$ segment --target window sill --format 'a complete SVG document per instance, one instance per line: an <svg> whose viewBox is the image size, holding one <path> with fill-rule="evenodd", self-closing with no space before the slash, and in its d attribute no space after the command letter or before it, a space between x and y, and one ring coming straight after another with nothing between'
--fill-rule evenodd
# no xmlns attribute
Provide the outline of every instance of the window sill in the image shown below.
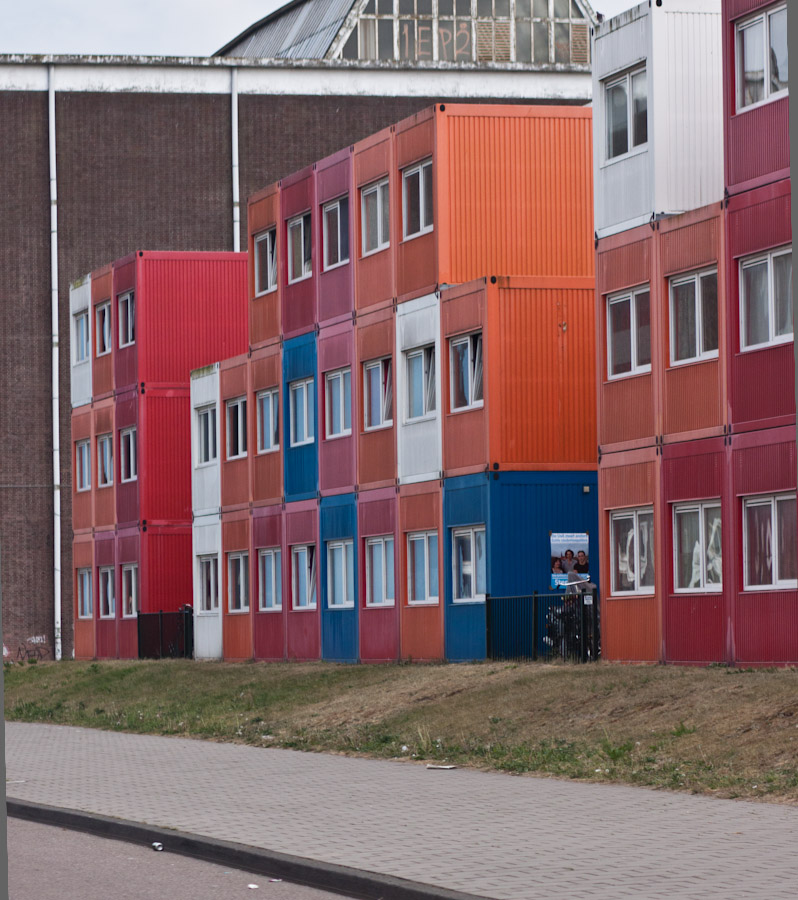
<svg viewBox="0 0 798 900"><path fill-rule="evenodd" d="M195 613L196 616L200 618L218 618L219 614L219 609L218 608L211 610L197 610Z"/></svg>
<svg viewBox="0 0 798 900"><path fill-rule="evenodd" d="M405 426L413 425L426 422L434 422L437 418L437 411L433 411L420 416L406 419L404 423Z"/></svg>
<svg viewBox="0 0 798 900"><path fill-rule="evenodd" d="M315 604L311 606L293 607L290 612L297 613L315 612L317 608Z"/></svg>
<svg viewBox="0 0 798 900"><path fill-rule="evenodd" d="M218 466L218 458L217 458L204 462L197 463L195 466L196 469L202 469L214 467Z"/></svg>
<svg viewBox="0 0 798 900"><path fill-rule="evenodd" d="M97 485L97 489L99 490L113 487L113 482L108 482L110 483L99 484Z"/></svg>
<svg viewBox="0 0 798 900"><path fill-rule="evenodd" d="M270 287L265 290L255 293L253 299L258 299L267 295L275 293L277 290L277 285L273 285L275 286Z"/></svg>
<svg viewBox="0 0 798 900"><path fill-rule="evenodd" d="M364 427L364 434L387 430L391 429L393 426L393 421L389 420L379 425L371 426Z"/></svg>
<svg viewBox="0 0 798 900"><path fill-rule="evenodd" d="M607 384L632 378L651 375L651 366L649 366L640 368L631 372L614 375L607 375L606 379L604 383Z"/></svg>
<svg viewBox="0 0 798 900"><path fill-rule="evenodd" d="M228 615L234 615L234 616L247 614L250 612L249 608L244 608L240 609L235 609L237 610L228 609Z"/></svg>
<svg viewBox="0 0 798 900"><path fill-rule="evenodd" d="M687 366L693 366L718 360L719 356L718 350L701 356L689 358L682 360L671 360L670 363L669 368L683 368Z"/></svg>
<svg viewBox="0 0 798 900"><path fill-rule="evenodd" d="M408 608L423 607L435 607L439 606L439 599L434 600L414 601L408 601L407 605Z"/></svg>
<svg viewBox="0 0 798 900"><path fill-rule="evenodd" d="M123 614L122 618L124 622L125 621L129 621L137 619L138 613L133 613L131 614Z"/></svg>
<svg viewBox="0 0 798 900"><path fill-rule="evenodd" d="M93 615L78 615L78 621L88 622L89 621L93 621L94 618Z"/></svg>
<svg viewBox="0 0 798 900"><path fill-rule="evenodd" d="M788 583L782 582L781 583L765 585L745 585L743 589L743 593L752 593L782 591L788 591L793 592L798 590L798 582L792 582Z"/></svg>
<svg viewBox="0 0 798 900"><path fill-rule="evenodd" d="M289 449L296 449L313 445L315 442L315 438L297 443L290 442Z"/></svg>
<svg viewBox="0 0 798 900"><path fill-rule="evenodd" d="M271 448L263 449L258 449L256 456L261 456L270 455L279 452L281 446L277 445Z"/></svg>
<svg viewBox="0 0 798 900"><path fill-rule="evenodd" d="M228 456L225 461L228 462L232 462L242 460L247 458L248 454L247 453L243 453L235 456Z"/></svg>
<svg viewBox="0 0 798 900"><path fill-rule="evenodd" d="M632 591L611 593L607 599L613 600L613 599L617 600L641 598L653 598L656 594L656 589L652 589L649 591Z"/></svg>
<svg viewBox="0 0 798 900"><path fill-rule="evenodd" d="M723 594L723 587L720 585L709 587L685 588L674 588L673 593L675 595L685 595L689 596L698 595L703 595L718 596Z"/></svg>
<svg viewBox="0 0 798 900"><path fill-rule="evenodd" d="M308 280L312 277L312 271L297 278L292 280L287 280L287 286L292 286Z"/></svg>
<svg viewBox="0 0 798 900"><path fill-rule="evenodd" d="M90 362L90 358L86 357L88 358L73 361L72 365L73 369L75 369L83 366L87 366Z"/></svg>
<svg viewBox="0 0 798 900"><path fill-rule="evenodd" d="M96 358L101 358L110 355L112 351L110 349L102 352L98 352L96 355Z"/></svg>
<svg viewBox="0 0 798 900"><path fill-rule="evenodd" d="M484 595L481 595L474 598L453 599L453 604L458 605L470 605L483 604L487 601Z"/></svg>
<svg viewBox="0 0 798 900"><path fill-rule="evenodd" d="M740 348L740 355L761 350L765 350L770 349L794 342L794 334L789 334L774 339L767 342L754 345L745 346Z"/></svg>
<svg viewBox="0 0 798 900"><path fill-rule="evenodd" d="M78 487L75 492L76 493L89 493L91 489L91 486L87 486L85 487Z"/></svg>
<svg viewBox="0 0 798 900"><path fill-rule="evenodd" d="M390 242L367 251L364 249L361 255L361 259L373 256L390 248Z"/></svg>
<svg viewBox="0 0 798 900"><path fill-rule="evenodd" d="M115 614L103 615L101 613L100 617L100 621L115 621L117 617Z"/></svg>
<svg viewBox="0 0 798 900"><path fill-rule="evenodd" d="M138 479L137 480L137 476L133 478L121 479L120 484L129 484L136 483Z"/></svg>
<svg viewBox="0 0 798 900"><path fill-rule="evenodd" d="M351 428L350 430L334 434L329 434L325 436L325 441L332 441L339 440L343 438L351 437L352 433Z"/></svg>
<svg viewBox="0 0 798 900"><path fill-rule="evenodd" d="M366 609L374 610L385 609L391 609L395 608L395 601L388 601L380 603L371 603L367 601L365 605Z"/></svg>
<svg viewBox="0 0 798 900"><path fill-rule="evenodd" d="M324 266L322 274L333 271L342 267L350 263L349 257L348 259L342 260L332 265Z"/></svg>
<svg viewBox="0 0 798 900"><path fill-rule="evenodd" d="M402 243L407 243L425 235L432 233L434 230L434 225L411 234L407 234L403 235Z"/></svg>
<svg viewBox="0 0 798 900"><path fill-rule="evenodd" d="M636 157L648 152L648 141L646 143L633 148L633 149L617 156L606 159L601 163L600 168L602 170Z"/></svg>
<svg viewBox="0 0 798 900"><path fill-rule="evenodd" d="M346 604L328 604L328 611L334 612L339 611L353 610L355 608L354 603L350 603Z"/></svg>
<svg viewBox="0 0 798 900"><path fill-rule="evenodd" d="M282 613L282 606L278 607L259 608L257 613L271 614Z"/></svg>
<svg viewBox="0 0 798 900"><path fill-rule="evenodd" d="M454 408L450 409L449 415L455 415L472 411L484 408L484 400L483 400L467 406Z"/></svg>
<svg viewBox="0 0 798 900"><path fill-rule="evenodd" d="M135 346L136 341L134 341L123 344L121 342L118 346L119 351L120 350Z"/></svg>
<svg viewBox="0 0 798 900"><path fill-rule="evenodd" d="M736 108L734 119L738 116L769 105L778 101L789 97L789 90L785 89L769 96L764 99L752 104Z"/></svg>

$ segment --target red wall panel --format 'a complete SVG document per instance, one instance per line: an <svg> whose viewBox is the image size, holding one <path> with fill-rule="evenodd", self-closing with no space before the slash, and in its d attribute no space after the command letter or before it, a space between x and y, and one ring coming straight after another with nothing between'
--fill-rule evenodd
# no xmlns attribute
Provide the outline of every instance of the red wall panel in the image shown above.
<svg viewBox="0 0 798 900"><path fill-rule="evenodd" d="M395 483L397 475L396 446L396 361L394 357L395 327L395 318L392 307L359 316L356 323L357 361L357 373L353 372L353 380L356 376L361 382L364 377L364 363L381 358L391 357L393 365L393 417L391 426L365 431L364 397L361 389L356 392L359 404L353 410L353 419L357 408L357 426L353 421L353 429L357 427L359 434L357 450L358 484L361 489L380 487Z"/></svg>
<svg viewBox="0 0 798 900"><path fill-rule="evenodd" d="M351 320L336 325L320 329L318 339L319 376L318 380L320 400L319 413L319 484L322 495L354 491L357 478L356 461L358 438L358 412L362 369L355 364L355 328ZM325 373L348 367L351 371L352 430L350 435L326 438L327 397Z"/></svg>
<svg viewBox="0 0 798 900"><path fill-rule="evenodd" d="M312 500L286 504L285 511L286 549L283 571L284 585L283 602L287 607L287 621L286 654L288 659L320 659L320 617L319 612L322 596L320 588L320 563L318 554L323 551L319 537L318 501ZM291 548L296 545L314 545L316 553L316 595L317 601L315 609L296 609L292 592L291 561Z"/></svg>
<svg viewBox="0 0 798 900"><path fill-rule="evenodd" d="M253 655L253 594L252 589L254 582L252 575L253 566L250 545L250 521L248 511L222 515L222 548L221 599L223 622L223 659L251 659ZM249 552L249 590L250 612L229 612L229 578L228 553L240 551Z"/></svg>
<svg viewBox="0 0 798 900"><path fill-rule="evenodd" d="M251 420L252 443L251 447L252 497L253 503L267 504L281 502L283 494L283 453L284 447L283 420L282 409L278 414L279 450L259 454L257 429L258 425L257 402L258 392L269 389L277 389L279 394L281 387L281 361L279 345L272 345L266 348L253 352L250 365L252 384L252 411L247 413Z"/></svg>
<svg viewBox="0 0 798 900"><path fill-rule="evenodd" d="M93 524L93 489L77 491L77 456L76 445L78 441L88 440L92 467L90 472L92 485L96 483L96 474L97 470L93 460L94 452L93 448L94 440L92 429L93 416L91 407L87 405L73 410L71 418L71 429L72 441L71 445L72 481L72 518L73 532L78 533L91 528Z"/></svg>
<svg viewBox="0 0 798 900"><path fill-rule="evenodd" d="M114 390L126 390L134 388L139 382L138 371L139 344L141 340L140 323L145 320L149 312L148 298L141 297L138 290L137 263L139 257L135 253L112 263L112 303L114 320L116 325L112 333L112 338L114 345ZM119 297L127 291L134 291L136 342L127 346L120 346L119 320Z"/></svg>
<svg viewBox="0 0 798 900"><path fill-rule="evenodd" d="M139 397L135 387L132 390L117 396L115 414L115 478L117 482L116 495L116 512L117 522L123 525L140 522L139 488L142 480L149 476L146 466L141 464L149 460L151 465L156 460L161 461L163 450L159 433L155 433L148 435L152 441L152 452L142 454L142 434L139 427L138 414ZM134 481L122 482L121 431L129 427L137 427L137 462L139 475Z"/></svg>
<svg viewBox="0 0 798 900"><path fill-rule="evenodd" d="M115 408L112 398L98 402L95 402L93 410L93 428L94 438L92 442L92 485L94 512L94 527L100 530L106 530L113 527L116 522L116 503L115 499L116 483L102 487L98 487L98 477L99 469L97 451L97 437L108 433L113 437L115 466L117 454L115 428Z"/></svg>
<svg viewBox="0 0 798 900"><path fill-rule="evenodd" d="M221 459L221 501L223 509L231 509L240 508L250 502L250 469L253 451L257 446L254 424L256 417L252 394L249 387L250 365L246 356L222 361L220 368L220 443L219 452ZM228 459L227 450L227 409L226 402L241 397L247 397L247 456Z"/></svg>
<svg viewBox="0 0 798 900"><path fill-rule="evenodd" d="M361 551L358 555L360 589L359 608L360 659L365 662L391 661L399 658L400 604L397 597L392 606L368 606L366 583L366 541L368 537L390 535L394 537L394 576L395 592L399 583L399 562L397 526L397 512L398 500L396 488L362 492L358 497L358 535Z"/></svg>
<svg viewBox="0 0 798 900"><path fill-rule="evenodd" d="M140 518L150 524L176 522L191 523L191 408L189 391L187 387L179 390L147 389L145 394L139 396L139 474Z"/></svg>
<svg viewBox="0 0 798 900"><path fill-rule="evenodd" d="M317 319L317 283L321 260L318 241L319 229L319 211L316 205L314 172L312 167L308 167L281 181L281 237L286 250L281 260L283 267L282 279L283 283L281 312L283 335L287 338L312 330ZM288 223L292 218L310 211L312 235L311 243L312 263L312 276L289 284L288 260L291 252L288 240Z"/></svg>
<svg viewBox="0 0 798 900"><path fill-rule="evenodd" d="M353 152L351 146L321 161L316 164L316 200L320 213L315 236L319 247L323 248L323 224L321 211L324 204L346 194L349 201L349 262L324 271L323 249L319 254L318 307L318 320L321 325L333 323L351 314L354 309L354 262L359 254L356 236L356 194L352 192Z"/></svg>
<svg viewBox="0 0 798 900"><path fill-rule="evenodd" d="M288 595L285 589L286 566L288 562L290 571L290 559L286 551L284 536L284 520L282 506L273 506L253 509L252 527L253 561L253 576L252 603L254 611L254 655L256 659L271 660L280 660L286 657L286 625L288 612ZM279 547L281 551L282 593L282 607L280 611L266 611L262 612L258 611L259 577L258 550Z"/></svg>
<svg viewBox="0 0 798 900"><path fill-rule="evenodd" d="M92 396L95 401L109 395L113 392L114 382L114 372L113 355L117 342L114 338L117 332L114 303L111 303L112 321L111 327L112 343L112 352L97 357L96 324L96 312L97 306L105 302L110 302L112 297L112 270L110 264L92 273L91 288L91 313L92 317L91 332L93 336L92 357Z"/></svg>
<svg viewBox="0 0 798 900"><path fill-rule="evenodd" d="M95 634L97 619L97 597L96 590L97 576L94 570L94 538L89 534L75 536L72 546L73 580L73 611L75 658L80 659L92 659L95 655ZM87 568L91 570L93 597L93 614L91 618L81 619L78 615L78 596L77 569Z"/></svg>
<svg viewBox="0 0 798 900"><path fill-rule="evenodd" d="M104 567L115 566L115 537L113 531L95 535L95 569L93 575L93 586L95 601L96 639L96 657L101 658L118 658L118 629L117 622L121 614L118 599L118 585L114 584L117 595L116 616L112 618L100 618L99 568Z"/></svg>

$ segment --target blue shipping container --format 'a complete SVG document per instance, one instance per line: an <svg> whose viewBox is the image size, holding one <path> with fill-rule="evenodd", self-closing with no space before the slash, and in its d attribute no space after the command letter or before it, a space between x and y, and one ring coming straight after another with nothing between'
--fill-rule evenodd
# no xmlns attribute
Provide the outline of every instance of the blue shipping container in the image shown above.
<svg viewBox="0 0 798 900"><path fill-rule="evenodd" d="M357 518L356 498L353 493L322 498L320 502L321 580L321 654L323 659L342 662L358 662L358 611ZM351 605L341 606L331 606L333 581L337 581L337 592ZM334 552L336 571L330 574L330 551Z"/></svg>
<svg viewBox="0 0 798 900"><path fill-rule="evenodd" d="M287 502L316 499L318 490L318 432L316 368L317 348L315 332L285 341L283 348L283 412L285 498Z"/></svg>

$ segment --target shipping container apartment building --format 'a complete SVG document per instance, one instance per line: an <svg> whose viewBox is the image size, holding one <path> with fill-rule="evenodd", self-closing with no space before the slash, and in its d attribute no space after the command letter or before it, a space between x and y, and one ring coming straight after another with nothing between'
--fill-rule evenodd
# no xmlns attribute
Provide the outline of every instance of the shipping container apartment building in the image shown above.
<svg viewBox="0 0 798 900"><path fill-rule="evenodd" d="M724 3L643 5L598 27L595 44L597 112L594 135L596 190L600 529L605 580L602 586L602 652L612 659L696 663L767 664L798 660L795 498L795 426L785 3ZM641 173L642 193L616 190L624 170ZM685 57L659 58L671 44L651 41L654 33L666 35Z"/></svg>
<svg viewBox="0 0 798 900"><path fill-rule="evenodd" d="M523 543L534 522L570 518L568 531L596 531L593 274L590 111L555 107L531 108L439 104L265 188L249 199L250 356L220 363L217 389L222 540L217 566L220 610L212 626L223 633L213 644L228 658L318 658L371 661L485 657L485 600L492 578L510 564L503 544L484 541L491 508L487 479L499 482L569 483L581 499L569 506L566 489L544 491L512 521ZM512 563L520 572L513 590L530 592L549 582L550 552L540 544L532 558L522 551ZM464 479L484 482L486 503L447 516L446 495L457 496ZM234 423L244 422L248 452L225 457ZM227 388L224 375L229 366L248 370ZM240 523L228 530L236 545L225 538L225 518Z"/></svg>
<svg viewBox="0 0 798 900"><path fill-rule="evenodd" d="M247 348L246 253L165 253L137 251L73 283L70 293L73 496L73 571L76 654L77 658L138 656L137 619L139 612L173 611L192 602L192 517L190 372L199 365Z"/></svg>

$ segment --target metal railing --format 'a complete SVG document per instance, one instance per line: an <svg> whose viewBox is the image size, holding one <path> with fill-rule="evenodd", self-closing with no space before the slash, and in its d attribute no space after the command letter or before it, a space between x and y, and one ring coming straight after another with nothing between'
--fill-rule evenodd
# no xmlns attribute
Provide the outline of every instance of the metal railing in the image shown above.
<svg viewBox="0 0 798 900"><path fill-rule="evenodd" d="M176 612L138 613L138 655L139 659L180 658L193 658L193 609L189 606L185 606Z"/></svg>
<svg viewBox="0 0 798 900"><path fill-rule="evenodd" d="M600 631L598 591L594 588L588 592L567 594L559 593L546 594L535 592L528 596L506 597L486 596L487 658L501 660L518 660L561 659L579 662L596 661L600 655Z"/></svg>

